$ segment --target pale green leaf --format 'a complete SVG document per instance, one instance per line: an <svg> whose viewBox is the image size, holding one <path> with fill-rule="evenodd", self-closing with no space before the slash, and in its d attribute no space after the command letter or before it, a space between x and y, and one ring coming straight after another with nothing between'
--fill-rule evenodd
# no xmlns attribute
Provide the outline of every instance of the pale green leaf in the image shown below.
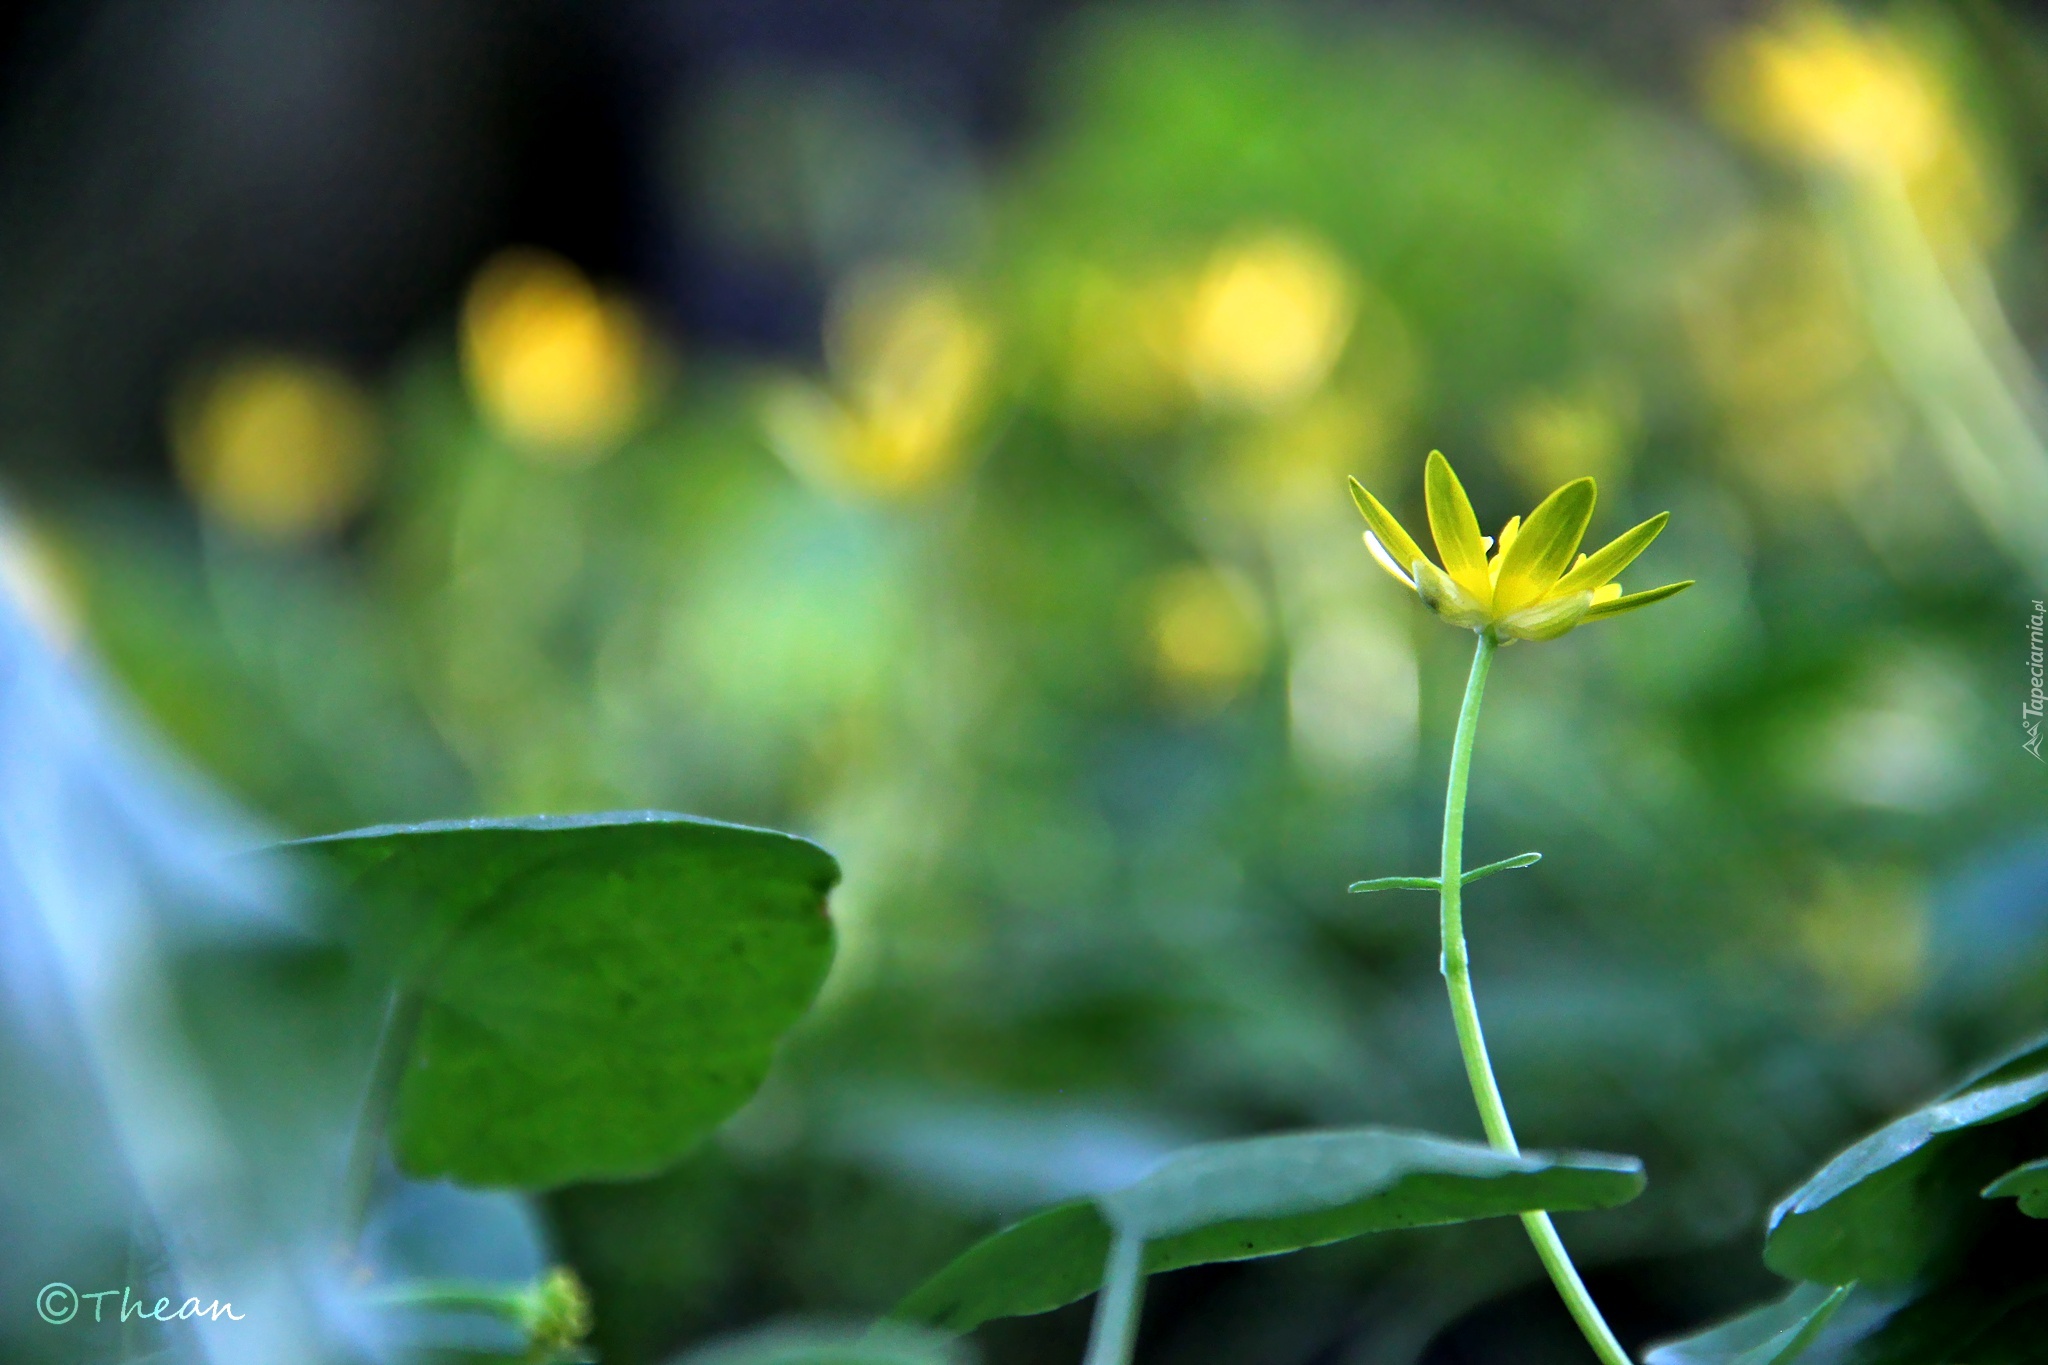
<svg viewBox="0 0 2048 1365"><path fill-rule="evenodd" d="M1587 1153L1501 1153L1484 1146L1418 1133L1366 1128L1256 1138L1190 1147L1130 1187L1045 1210L976 1244L906 1298L893 1315L962 1332L989 1319L1048 1311L1088 1295L1100 1282L1115 1224L1146 1237L1145 1269L1153 1273L1201 1264L1276 1255L1376 1232L1453 1223L1544 1209L1567 1211L1614 1207L1637 1196L1645 1181L1635 1158Z"/></svg>
<svg viewBox="0 0 2048 1365"><path fill-rule="evenodd" d="M1784 1297L1691 1337L1654 1348L1645 1355L1644 1365L1789 1365L1807 1349L1853 1290L1853 1284L1836 1287L1803 1283Z"/></svg>

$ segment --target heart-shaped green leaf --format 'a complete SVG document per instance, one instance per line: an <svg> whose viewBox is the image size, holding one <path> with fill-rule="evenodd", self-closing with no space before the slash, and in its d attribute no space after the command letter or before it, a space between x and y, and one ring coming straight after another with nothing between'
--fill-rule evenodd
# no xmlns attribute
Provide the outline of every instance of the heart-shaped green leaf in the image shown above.
<svg viewBox="0 0 2048 1365"><path fill-rule="evenodd" d="M1649 1350L1643 1365L1789 1365L1808 1348L1855 1287L1803 1284L1781 1298L1696 1335Z"/></svg>
<svg viewBox="0 0 2048 1365"><path fill-rule="evenodd" d="M2017 1199L2019 1210L2028 1217L2048 1220L2048 1157L2021 1164L1994 1181L1982 1191L1982 1197L1988 1199L2009 1197Z"/></svg>
<svg viewBox="0 0 2048 1365"><path fill-rule="evenodd" d="M1954 1241L1958 1224L1972 1216L1973 1195L2014 1160L1994 1128L2048 1100L2048 1056L2031 1051L1993 1069L1967 1089L1898 1119L1842 1152L1772 1211L1764 1261L1779 1274L1816 1282L1897 1284L1913 1279Z"/></svg>
<svg viewBox="0 0 2048 1365"><path fill-rule="evenodd" d="M1044 1312L1085 1297L1099 1285L1115 1227L1146 1239L1145 1270L1150 1274L1199 1264L1276 1255L1376 1232L1459 1222L1546 1209L1564 1211L1614 1207L1637 1196L1645 1184L1640 1162L1630 1157L1583 1153L1500 1153L1484 1146L1417 1133L1367 1128L1257 1138L1192 1146L1124 1190L1055 1206L984 1239L904 1299L892 1316L963 1332L994 1318Z"/></svg>
<svg viewBox="0 0 2048 1365"><path fill-rule="evenodd" d="M748 1099L764 1078L775 1042L809 1007L830 963L832 935L823 904L839 873L829 853L793 836L659 812L384 826L287 845L322 860L345 881L363 940L423 1006L399 1090L394 1139L400 1164L413 1175L529 1189L650 1172L674 1161Z"/></svg>

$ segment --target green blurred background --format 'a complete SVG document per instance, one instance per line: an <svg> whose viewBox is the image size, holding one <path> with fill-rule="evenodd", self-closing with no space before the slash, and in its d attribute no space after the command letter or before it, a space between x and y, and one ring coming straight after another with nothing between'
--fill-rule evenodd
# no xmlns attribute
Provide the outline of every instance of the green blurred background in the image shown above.
<svg viewBox="0 0 2048 1365"><path fill-rule="evenodd" d="M169 744L283 833L452 815L662 807L805 832L843 859L835 974L760 1098L683 1169L645 1182L560 1190L541 1203L544 1233L594 1288L605 1360L629 1365L776 1315L871 1316L1003 1217L1135 1169L1177 1141L1317 1124L1391 1123L1476 1137L1424 898L1345 896L1350 880L1432 867L1446 751L1468 648L1370 566L1342 480L1354 473L1417 527L1423 454L1444 449L1491 527L1579 473L1601 480L1596 541L1666 507L1674 519L1635 577L1700 581L1669 606L1502 658L1474 769L1471 861L1540 848L1543 864L1476 890L1468 924L1497 1066L1525 1142L1641 1153L1651 1190L1626 1211L1559 1220L1625 1341L1670 1334L1770 1291L1757 1255L1764 1211L1840 1143L2048 1017L2048 775L2023 748L2028 616L2048 585L2048 412L2033 364L2048 330L2048 31L2009 7L1171 5L355 6L214 2L184 10L53 6L12 23L0 182L0 428L15 507L7 579L60 648L97 659ZM1507 1223L1402 1235L1159 1281L1141 1355L1157 1362L1536 1362L1584 1355L1518 1229ZM980 1334L994 1365L1079 1356L1082 1305Z"/></svg>

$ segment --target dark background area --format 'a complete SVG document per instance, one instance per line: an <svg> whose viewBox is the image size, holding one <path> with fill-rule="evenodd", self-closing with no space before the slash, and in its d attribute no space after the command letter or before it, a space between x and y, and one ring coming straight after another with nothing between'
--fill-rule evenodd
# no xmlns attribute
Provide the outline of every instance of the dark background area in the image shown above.
<svg viewBox="0 0 2048 1365"><path fill-rule="evenodd" d="M166 6L90 0L9 6L0 33L0 423L16 478L163 480L162 412L177 370L200 347L258 340L331 352L370 372L450 315L474 269L498 247L521 242L555 250L603 279L630 282L679 336L708 346L796 356L814 353L825 283L807 260L757 260L707 235L674 185L678 145L722 75L767 67L804 82L853 74L886 90L909 118L997 160L1048 111L1033 108L1031 73L1074 0L911 0L613 3L206 0ZM1502 29L1659 101L1684 99L1708 44L1756 6L1729 0L1583 5L1532 3L1310 6L1309 12L1364 12L1400 23Z"/></svg>

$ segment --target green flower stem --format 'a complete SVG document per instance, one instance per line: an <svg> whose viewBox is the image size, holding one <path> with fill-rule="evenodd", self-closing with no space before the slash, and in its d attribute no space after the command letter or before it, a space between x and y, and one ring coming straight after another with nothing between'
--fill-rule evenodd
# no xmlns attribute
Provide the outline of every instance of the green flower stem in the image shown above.
<svg viewBox="0 0 2048 1365"><path fill-rule="evenodd" d="M1452 750L1445 808L1439 890L1441 900L1442 964L1461 1053L1486 1135L1494 1149L1513 1154L1519 1150L1487 1052L1470 975L1468 951L1462 927L1462 846L1469 774L1485 684L1498 643L1490 633L1481 630L1462 704ZM1604 1365L1632 1365L1589 1294L1546 1212L1525 1213L1522 1220L1540 1259L1572 1315Z"/></svg>
<svg viewBox="0 0 2048 1365"><path fill-rule="evenodd" d="M1145 1285L1143 1265L1144 1240L1120 1229L1116 1234L1106 1262L1103 1286L1098 1296L1089 1346L1083 1365L1129 1365L1134 1350Z"/></svg>
<svg viewBox="0 0 2048 1365"><path fill-rule="evenodd" d="M378 1162L425 1002L420 995L395 987L378 1040L371 1074L349 1151L344 1183L341 1255L353 1256L374 1202Z"/></svg>

